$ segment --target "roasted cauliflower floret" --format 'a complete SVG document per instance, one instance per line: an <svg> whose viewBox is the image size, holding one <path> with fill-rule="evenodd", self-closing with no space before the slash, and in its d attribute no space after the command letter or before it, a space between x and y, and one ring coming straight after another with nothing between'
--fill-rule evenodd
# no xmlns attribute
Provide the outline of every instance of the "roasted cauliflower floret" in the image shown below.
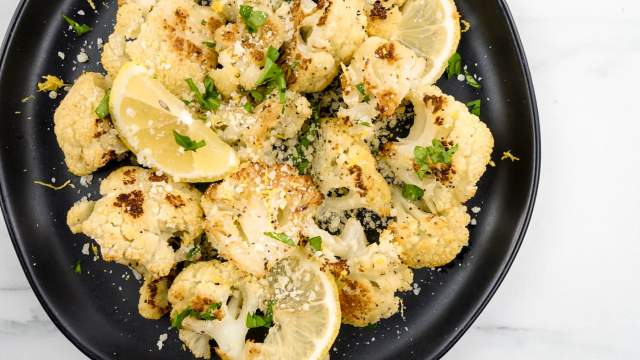
<svg viewBox="0 0 640 360"><path fill-rule="evenodd" d="M476 116L470 113L465 105L456 101L453 97L443 94L436 86L424 86L413 91L409 97L414 106L415 120L408 136L398 142L386 144L381 156L392 170L399 181L418 186L424 190L423 200L426 209L435 214L439 214L470 199L476 192L476 184L486 169L494 144L492 134L486 125Z"/></svg>
<svg viewBox="0 0 640 360"><path fill-rule="evenodd" d="M286 256L300 243L302 230L313 221L313 216L322 199L322 195L316 189L310 178L298 175L296 170L286 165L277 165L269 166L257 163L249 163L219 184L212 185L203 196L202 204L206 217L205 230L212 245L223 257L232 261L243 270L261 277L275 261Z"/></svg>
<svg viewBox="0 0 640 360"><path fill-rule="evenodd" d="M133 267L147 279L156 279L167 275L177 262L184 260L186 255L203 231L203 213L199 204L201 196L200 192L188 184L175 182L150 170L131 166L126 166L112 172L101 184L100 191L102 198L94 203L91 213L81 224L81 232L95 240L100 246L100 250L104 260L116 262ZM70 214L86 216L88 204L80 202L70 210ZM79 225L71 222L76 231Z"/></svg>
<svg viewBox="0 0 640 360"><path fill-rule="evenodd" d="M344 68L344 72L341 76L341 83L343 90L343 98L348 107L347 109L341 109L338 116L351 118L360 121L370 121L379 115L386 116L392 115L408 93L410 89L418 83L425 70L426 63L424 59L419 57L410 49L395 41L389 41L376 37L370 37L357 49L350 65Z"/></svg>
<svg viewBox="0 0 640 360"><path fill-rule="evenodd" d="M64 154L66 163L69 171L76 175L81 176L90 174L127 151L119 139L117 133L108 118L100 119L96 113L96 109L105 95L109 86L102 75L95 73L85 73L79 77L54 114L54 130L58 143Z"/></svg>
<svg viewBox="0 0 640 360"><path fill-rule="evenodd" d="M280 103L279 94L274 92L267 96L265 100L256 106L251 113L244 109L242 102L246 104L247 98L238 99L222 105L218 111L213 115L213 122L214 126L225 141L237 145L240 157L245 160L273 162L273 145L276 139L283 140L295 137L306 120L310 118L312 114L310 103L303 95L287 90L284 104Z"/></svg>
<svg viewBox="0 0 640 360"><path fill-rule="evenodd" d="M218 53L219 68L212 71L211 75L218 88L224 95L229 96L241 88L247 90L255 89L258 85L265 63L266 53L269 48L279 49L282 45L291 35L286 31L285 20L273 13L267 6L254 6L251 11L261 11L267 14L266 22L254 32L250 32L242 19L234 23L229 23L217 29L215 33L215 48Z"/></svg>
<svg viewBox="0 0 640 360"><path fill-rule="evenodd" d="M140 295L138 305L138 311L144 318L156 320L168 313L170 309L168 301L168 296L169 280L166 276L162 278L154 279L145 279L143 284L139 291Z"/></svg>
<svg viewBox="0 0 640 360"><path fill-rule="evenodd" d="M404 263L413 268L436 267L445 265L452 261L468 243L469 233L467 228L470 218L464 205L458 205L451 208L438 215L426 212L421 209L414 203L404 198L398 188L393 190L394 208L396 220L385 231L393 238L393 242L398 246L401 258Z"/></svg>
<svg viewBox="0 0 640 360"><path fill-rule="evenodd" d="M367 34L370 36L375 36L387 39L392 39L393 34L397 32L398 25L402 18L401 7L405 1L403 0L398 1L394 0L386 1L377 0L372 2L367 1L367 7L366 9L368 18L367 25Z"/></svg>
<svg viewBox="0 0 640 360"><path fill-rule="evenodd" d="M141 26L146 20L147 16L155 4L157 0L127 0L125 1L118 1L118 8L114 30L105 44L102 51L101 63L111 78L114 79L121 67L127 62L131 60L126 51L127 42L135 40L139 36Z"/></svg>
<svg viewBox="0 0 640 360"><path fill-rule="evenodd" d="M197 357L209 359L211 355L209 340L214 339L217 344L216 353L224 359L241 359L251 347L250 343L245 340L248 330L246 323L247 315L256 312L261 306L263 290L255 278L239 269L231 262L208 261L195 263L185 268L175 279L169 290L168 299L172 306L171 317L173 326L179 328L179 337L192 352Z"/></svg>
<svg viewBox="0 0 640 360"><path fill-rule="evenodd" d="M288 84L291 89L301 92L315 92L320 91L330 84L337 74L340 63L349 63L356 49L365 39L366 16L364 14L364 0L334 0L320 1L316 4L310 1L295 1L292 9L296 31L292 40L285 45L285 61L284 66Z"/></svg>
<svg viewBox="0 0 640 360"><path fill-rule="evenodd" d="M340 300L343 323L361 327L369 325L391 316L399 311L400 299L396 296L396 292L410 290L413 279L413 272L401 262L396 247L391 243L389 235L383 233L378 244L372 244L367 246L357 254L353 254L345 261L326 265L335 275L340 294Z"/></svg>
<svg viewBox="0 0 640 360"><path fill-rule="evenodd" d="M152 71L155 77L170 91L176 95L186 98L190 92L185 79L201 79L217 65L216 52L209 46L214 40L214 31L224 24L222 16L209 7L199 5L195 2L190 0L164 0L157 2L146 16L137 29L131 34L123 34L117 31L109 40L115 43L107 46L106 60L111 65L105 65L113 76L122 64L128 61L132 61L145 66ZM108 60L112 53L120 54L121 46L116 43L121 42L123 37L125 42L124 59ZM144 13L145 8L138 12L136 16ZM136 36L130 40L128 36Z"/></svg>
<svg viewBox="0 0 640 360"><path fill-rule="evenodd" d="M391 199L390 189L382 175L377 171L376 162L367 145L360 138L352 133L351 124L345 119L323 119L321 124L320 137L315 143L315 152L313 160L313 174L321 192L329 197L324 200L323 208L326 212L337 213L354 209L365 208L373 211L382 216L388 216L390 211ZM340 192L342 196L338 196L335 192Z"/></svg>

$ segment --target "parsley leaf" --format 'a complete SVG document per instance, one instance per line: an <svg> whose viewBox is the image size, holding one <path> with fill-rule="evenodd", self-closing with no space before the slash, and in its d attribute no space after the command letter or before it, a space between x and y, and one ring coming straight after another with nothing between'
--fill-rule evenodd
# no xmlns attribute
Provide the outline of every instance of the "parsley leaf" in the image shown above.
<svg viewBox="0 0 640 360"><path fill-rule="evenodd" d="M432 141L432 145L427 147L416 146L414 149L414 158L415 162L419 167L416 173L421 180L425 174L429 173L432 166L436 164L441 164L450 165L452 160L452 156L458 151L458 144L448 149L444 145L441 141L434 139Z"/></svg>
<svg viewBox="0 0 640 360"><path fill-rule="evenodd" d="M467 83L467 84L476 89L480 89L481 87L481 86L478 82L474 77L474 76L470 74L467 70L464 70L465 79Z"/></svg>
<svg viewBox="0 0 640 360"><path fill-rule="evenodd" d="M285 100L286 82L283 70L276 62L279 57L279 50L270 46L266 53L266 58L263 72L259 78L256 85L260 86L261 85L267 84L278 89L280 93L280 102L284 104Z"/></svg>
<svg viewBox="0 0 640 360"><path fill-rule="evenodd" d="M197 141L192 140L189 136L183 135L178 133L177 131L173 130L174 137L177 144L182 147L186 151L195 151L200 148L205 146L206 144L205 140Z"/></svg>
<svg viewBox="0 0 640 360"><path fill-rule="evenodd" d="M109 97L110 95L108 91L104 96L95 110L96 115L101 119L105 119L110 114L109 105Z"/></svg>
<svg viewBox="0 0 640 360"><path fill-rule="evenodd" d="M207 41L203 41L202 44L208 48L215 48L216 43L215 42Z"/></svg>
<svg viewBox="0 0 640 360"><path fill-rule="evenodd" d="M215 319L215 310L219 309L221 305L220 303L209 304L209 306L207 309L201 312L196 311L189 307L180 312L176 317L172 319L171 323L171 327L179 330L182 326L182 322L188 317L193 317L200 320L211 320Z"/></svg>
<svg viewBox="0 0 640 360"><path fill-rule="evenodd" d="M256 313L251 314L251 313L247 314L246 321L246 327L249 328L267 327L271 327L273 323L273 309L274 301L269 301L266 312L263 316Z"/></svg>
<svg viewBox="0 0 640 360"><path fill-rule="evenodd" d="M403 197L409 200L413 200L414 201L419 200L423 197L424 193L424 190L417 186L412 184L404 184L403 188L402 189L402 193Z"/></svg>
<svg viewBox="0 0 640 360"><path fill-rule="evenodd" d="M77 260L73 266L73 269L74 273L79 274L81 274L82 270L81 261L79 260Z"/></svg>
<svg viewBox="0 0 640 360"><path fill-rule="evenodd" d="M212 79L207 75L204 80L205 92L204 94L201 92L193 80L189 78L185 80L194 95L195 100L199 103L201 107L207 110L214 111L218 110L220 106L221 102L219 93L216 91L214 83Z"/></svg>
<svg viewBox="0 0 640 360"><path fill-rule="evenodd" d="M360 83L356 85L356 89L357 89L361 96L363 101L366 103L370 101L370 97L368 93L367 93L363 83Z"/></svg>
<svg viewBox="0 0 640 360"><path fill-rule="evenodd" d="M253 10L253 7L248 5L240 5L239 13L248 29L249 33L255 33L259 28L265 24L268 16L264 11Z"/></svg>
<svg viewBox="0 0 640 360"><path fill-rule="evenodd" d="M311 247L314 251L321 251L322 249L322 239L320 236L316 236L309 239L308 238L308 242Z"/></svg>
<svg viewBox="0 0 640 360"><path fill-rule="evenodd" d="M451 57L448 61L448 65L446 71L448 80L462 73L462 60L460 54L456 52Z"/></svg>
<svg viewBox="0 0 640 360"><path fill-rule="evenodd" d="M93 29L92 28L85 24L81 24L77 22L65 15L63 15L64 20L70 25L75 33L79 36L81 36L91 31Z"/></svg>
<svg viewBox="0 0 640 360"><path fill-rule="evenodd" d="M472 101L466 103L466 105L469 109L471 113L477 116L480 116L481 112L481 100L479 99Z"/></svg>
<svg viewBox="0 0 640 360"><path fill-rule="evenodd" d="M200 252L200 247L197 245L196 245L193 247L187 252L186 257L189 260L193 258L196 254Z"/></svg>
<svg viewBox="0 0 640 360"><path fill-rule="evenodd" d="M314 107L312 114L311 122L304 125L300 132L301 135L299 136L294 155L293 154L292 160L301 175L307 174L310 165L310 161L306 157L305 151L317 137L320 122L319 105Z"/></svg>
<svg viewBox="0 0 640 360"><path fill-rule="evenodd" d="M289 236L283 233L265 232L264 234L287 245L291 246L295 246L296 244Z"/></svg>
<svg viewBox="0 0 640 360"><path fill-rule="evenodd" d="M244 110L250 113L254 113L253 112L254 107L252 103L248 101L243 106Z"/></svg>

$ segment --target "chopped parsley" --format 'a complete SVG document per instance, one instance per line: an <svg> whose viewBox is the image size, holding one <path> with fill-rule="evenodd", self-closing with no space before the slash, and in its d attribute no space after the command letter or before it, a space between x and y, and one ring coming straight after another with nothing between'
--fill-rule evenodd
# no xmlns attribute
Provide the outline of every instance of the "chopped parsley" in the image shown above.
<svg viewBox="0 0 640 360"><path fill-rule="evenodd" d="M422 199L422 198L424 194L424 190L421 188L415 185L411 184L404 184L402 190L402 194L405 199L416 201Z"/></svg>
<svg viewBox="0 0 640 360"><path fill-rule="evenodd" d="M300 132L300 135L298 139L298 144L296 145L295 152L292 157L292 160L298 171L302 175L306 175L311 164L307 158L305 153L311 144L317 137L320 121L319 106L315 106L312 113L311 121L303 126Z"/></svg>
<svg viewBox="0 0 640 360"><path fill-rule="evenodd" d="M466 103L466 105L471 113L477 116L480 116L481 112L481 100L479 99L472 101Z"/></svg>
<svg viewBox="0 0 640 360"><path fill-rule="evenodd" d="M195 151L200 148L204 147L206 144L205 140L195 141L188 136L180 134L177 131L173 130L174 137L177 144L182 147L186 151Z"/></svg>
<svg viewBox="0 0 640 360"><path fill-rule="evenodd" d="M291 246L295 246L296 244L289 236L283 233L265 232L264 234L287 245Z"/></svg>
<svg viewBox="0 0 640 360"><path fill-rule="evenodd" d="M431 166L438 164L450 165L452 160L452 156L458 151L458 144L447 149L441 141L433 138L432 145L427 147L417 146L414 149L414 157L416 165L419 167L416 171L417 175L421 179L428 173L430 173Z"/></svg>
<svg viewBox="0 0 640 360"><path fill-rule="evenodd" d="M216 43L215 42L207 41L203 41L202 44L208 48L215 48Z"/></svg>
<svg viewBox="0 0 640 360"><path fill-rule="evenodd" d="M472 75L466 70L464 70L465 79L467 83L467 84L476 89L480 89L482 87L481 86L478 82L473 75Z"/></svg>
<svg viewBox="0 0 640 360"><path fill-rule="evenodd" d="M189 307L180 312L176 317L172 319L171 323L171 327L179 330L182 326L182 322L188 317L193 317L200 320L211 320L215 319L215 310L219 309L221 305L220 303L209 304L209 306L207 309L201 312L196 311Z"/></svg>
<svg viewBox="0 0 640 360"><path fill-rule="evenodd" d="M259 28L265 24L268 16L266 12L254 10L252 6L248 5L240 5L239 13L243 20L250 34L251 33L255 33Z"/></svg>
<svg viewBox="0 0 640 360"><path fill-rule="evenodd" d="M69 24L75 33L79 36L81 36L91 31L93 29L92 28L85 24L81 24L77 22L65 15L63 15L64 20Z"/></svg>
<svg viewBox="0 0 640 360"><path fill-rule="evenodd" d="M254 107L252 103L248 101L243 105L244 110L250 113L253 113Z"/></svg>
<svg viewBox="0 0 640 360"><path fill-rule="evenodd" d="M320 236L316 236L309 239L308 238L308 242L311 247L314 251L321 251L322 249L322 239Z"/></svg>
<svg viewBox="0 0 640 360"><path fill-rule="evenodd" d="M217 91L214 84L213 80L207 75L204 79L205 94L203 94L193 80L189 78L185 80L187 83L193 94L195 99L201 107L207 110L214 111L218 110L220 106L221 102L220 95Z"/></svg>
<svg viewBox="0 0 640 360"><path fill-rule="evenodd" d="M77 260L73 266L73 269L74 273L79 274L81 274L82 271L81 262L80 260Z"/></svg>
<svg viewBox="0 0 640 360"><path fill-rule="evenodd" d="M448 61L448 65L446 70L447 76L448 80L449 79L453 78L462 73L462 60L460 54L456 52L451 57Z"/></svg>
<svg viewBox="0 0 640 360"><path fill-rule="evenodd" d="M356 88L360 94L364 103L366 103L370 101L370 97L365 88L364 83L360 83L356 85Z"/></svg>
<svg viewBox="0 0 640 360"><path fill-rule="evenodd" d="M109 98L110 94L111 93L107 92L106 93L101 100L99 104L95 110L96 115L101 119L104 119L109 116L110 112L109 107Z"/></svg>
<svg viewBox="0 0 640 360"><path fill-rule="evenodd" d="M286 82L284 73L281 67L276 62L279 57L279 50L270 46L266 53L266 58L263 72L259 78L256 85L267 85L268 88L278 88L280 95L280 102L284 104L285 102Z"/></svg>
<svg viewBox="0 0 640 360"><path fill-rule="evenodd" d="M246 328L271 327L273 324L273 309L274 301L269 301L266 312L263 316L256 313L251 314L251 313L247 314L246 321Z"/></svg>
<svg viewBox="0 0 640 360"><path fill-rule="evenodd" d="M193 247L187 252L186 257L189 260L193 259L196 254L200 252L200 246L196 245Z"/></svg>

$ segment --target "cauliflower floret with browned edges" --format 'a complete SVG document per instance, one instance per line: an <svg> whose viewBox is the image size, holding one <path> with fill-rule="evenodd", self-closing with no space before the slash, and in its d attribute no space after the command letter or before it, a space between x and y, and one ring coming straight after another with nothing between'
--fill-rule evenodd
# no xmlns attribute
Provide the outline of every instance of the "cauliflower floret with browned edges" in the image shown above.
<svg viewBox="0 0 640 360"><path fill-rule="evenodd" d="M262 306L263 288L254 277L240 270L231 262L208 261L191 264L178 274L169 290L169 301L172 307L171 316L173 326L179 328L179 337L197 358L211 359L210 339L214 339L217 345L216 352L222 359L244 359L252 347L252 343L246 340L248 329L246 325L247 315L255 313Z"/></svg>
<svg viewBox="0 0 640 360"><path fill-rule="evenodd" d="M320 91L330 84L337 74L340 63L349 63L355 51L365 39L366 17L364 11L365 5L363 0L325 0L315 3L308 0L294 1L292 9L295 31L293 39L285 45L285 56L284 70L286 74L288 86L295 91L304 92L315 92Z"/></svg>
<svg viewBox="0 0 640 360"><path fill-rule="evenodd" d="M394 114L396 110L410 90L418 84L425 70L426 63L424 59L418 56L410 49L395 41L390 41L377 37L370 37L358 48L350 65L343 68L341 79L344 101L347 105L347 109L340 109L339 117L346 117L361 121L371 121L380 115L387 116Z"/></svg>
<svg viewBox="0 0 640 360"><path fill-rule="evenodd" d="M454 206L438 215L423 211L417 204L403 197L400 189L396 188L393 191L394 208L396 220L384 231L393 237L393 242L400 248L400 257L404 263L413 268L431 268L445 265L452 261L468 243L469 233L467 228L470 218L464 205Z"/></svg>
<svg viewBox="0 0 640 360"><path fill-rule="evenodd" d="M475 195L477 188L476 184L484 173L489 162L494 143L490 130L477 116L470 113L467 107L450 96L443 94L441 90L434 86L423 86L412 91L409 97L415 109L415 120L408 136L395 143L387 143L382 153L382 157L392 170L399 181L417 186L424 190L424 208L435 214L439 214L468 200ZM429 151L432 155L415 158L418 145L423 155ZM447 158L444 163L442 158Z"/></svg>
<svg viewBox="0 0 640 360"><path fill-rule="evenodd" d="M79 231L92 238L97 242L104 260L117 262L134 268L147 279L156 279L167 276L176 263L184 260L187 254L203 231L203 213L200 207L200 192L188 184L174 182L164 175L158 175L154 171L132 166L126 166L114 171L101 183L100 190L102 198L90 205L85 202L78 203L69 212L70 226L75 232ZM78 218L86 215L85 219ZM86 210L92 206L91 211Z"/></svg>
<svg viewBox="0 0 640 360"><path fill-rule="evenodd" d="M114 79L122 66L127 62L131 60L126 51L126 42L135 40L139 35L141 26L146 20L147 16L155 4L157 0L119 0L114 31L109 37L108 41L104 44L102 52L101 62L110 77Z"/></svg>
<svg viewBox="0 0 640 360"><path fill-rule="evenodd" d="M229 23L217 29L214 36L215 48L218 53L219 67L210 73L217 87L225 96L229 96L240 89L251 90L257 87L261 76L265 70L263 69L269 48L279 49L282 45L292 35L286 31L285 20L271 11L269 7L256 5L252 7L252 11L263 11L267 16L264 24L259 27L255 32L250 32L241 18L236 23Z"/></svg>
<svg viewBox="0 0 640 360"><path fill-rule="evenodd" d="M90 174L127 151L119 139L116 131L108 118L100 119L96 113L96 109L104 97L109 86L102 75L95 73L85 73L79 77L54 114L54 130L58 143L64 154L66 163L71 173L81 176Z"/></svg>
<svg viewBox="0 0 640 360"><path fill-rule="evenodd" d="M213 125L224 140L229 143L236 145L241 159L251 161L262 161L271 163L275 161L273 146L275 142L292 138L296 136L306 120L310 118L312 114L310 103L303 95L290 91L286 91L285 104L280 103L279 94L274 92L269 95L249 113L244 107L248 100L246 97L235 99L221 106L213 115Z"/></svg>
<svg viewBox="0 0 640 360"><path fill-rule="evenodd" d="M215 31L224 24L222 16L209 7L199 5L191 0L163 0L150 7L135 5L126 5L121 8L116 30L105 47L103 61L111 76L114 76L123 64L130 61L143 65L152 71L154 77L160 81L169 91L180 97L189 98L190 90L184 79L200 80L210 71L214 70L217 64L217 56L210 44L213 44ZM138 19L128 19L132 16ZM130 10L133 15L129 15Z"/></svg>
<svg viewBox="0 0 640 360"><path fill-rule="evenodd" d="M373 211L382 216L388 216L390 211L391 203L390 189L382 175L377 171L375 159L360 135L353 133L360 128L352 126L347 119L331 119L322 119L319 139L314 143L315 149L312 169L314 177L319 186L320 191L327 196L323 204L323 212L332 213L338 213L354 209L365 208Z"/></svg>
<svg viewBox="0 0 640 360"><path fill-rule="evenodd" d="M369 325L391 316L399 311L400 299L396 296L396 292L410 290L413 279L413 272L401 262L397 249L391 242L391 237L383 232L378 243L366 246L362 245L359 252L350 255L346 260L327 265L327 267L335 276L339 291L343 323L361 327Z"/></svg>
<svg viewBox="0 0 640 360"><path fill-rule="evenodd" d="M323 198L309 177L298 175L297 171L290 166L281 164L270 166L259 163L249 163L219 184L213 184L204 195L202 204L206 217L205 230L213 247L217 249L221 256L232 261L243 270L258 276L264 275L266 270L276 261L284 257L297 247L302 238L301 232L309 225L313 223L313 217Z"/></svg>
<svg viewBox="0 0 640 360"><path fill-rule="evenodd" d="M139 291L138 311L144 318L149 319L156 320L168 313L170 309L168 299L169 277L162 277L164 278L152 279L145 279L144 282Z"/></svg>
<svg viewBox="0 0 640 360"><path fill-rule="evenodd" d="M366 9L368 18L367 27L367 34L372 37L375 36L387 39L392 38L393 34L397 32L397 28L402 18L401 6L407 1L403 0L376 0L374 1L368 0Z"/></svg>

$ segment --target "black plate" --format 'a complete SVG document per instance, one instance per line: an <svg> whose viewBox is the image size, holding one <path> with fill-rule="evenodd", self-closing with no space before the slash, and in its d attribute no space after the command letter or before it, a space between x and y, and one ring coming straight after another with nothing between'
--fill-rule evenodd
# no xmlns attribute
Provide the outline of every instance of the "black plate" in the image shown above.
<svg viewBox="0 0 640 360"><path fill-rule="evenodd" d="M71 235L65 224L65 215L68 208L89 190L96 194L96 186L79 191L78 180L68 174L52 130L52 115L58 103L42 93L35 94L34 87L43 74L55 74L70 82L85 70L98 70L98 49L85 45L85 39L94 45L98 37L106 40L113 24L115 0L108 1L108 8L96 1L100 8L99 15L91 11L86 0L26 0L20 4L5 40L0 67L0 179L3 212L18 256L35 293L54 323L84 353L94 359L191 359L190 355L182 350L176 335L172 334L161 352L155 346L160 334L169 333L167 321L147 321L138 316L136 309L138 283L132 278L123 280L126 268L94 261L80 253L84 238ZM540 165L540 139L535 97L524 54L506 4L499 0L457 0L460 12L472 25L471 31L463 34L460 51L473 73L481 74L483 87L479 93L455 80L441 81L443 89L463 101L483 98L482 116L493 132L497 144L493 157L498 165L483 176L478 194L468 206L481 206L482 210L477 216L478 226L471 226L471 244L454 263L437 271L426 270L415 272L420 294L404 294L404 319L397 315L370 329L343 327L331 358L364 359L420 359L440 357L462 336L485 306L503 279L521 244L534 204ZM93 26L95 30L79 40L62 25L61 13L70 14ZM70 177L78 188L53 191L33 184L33 180L50 180L53 176L59 184ZM72 61L83 46L92 60L85 66L74 65ZM509 148L521 158L519 162L500 161L500 153ZM78 258L82 259L83 275L76 275L71 268ZM83 18L75 14L81 8L87 13ZM22 99L32 94L36 98L23 103ZM59 50L66 54L64 62L57 55ZM111 169L105 169L96 175L100 178Z"/></svg>

